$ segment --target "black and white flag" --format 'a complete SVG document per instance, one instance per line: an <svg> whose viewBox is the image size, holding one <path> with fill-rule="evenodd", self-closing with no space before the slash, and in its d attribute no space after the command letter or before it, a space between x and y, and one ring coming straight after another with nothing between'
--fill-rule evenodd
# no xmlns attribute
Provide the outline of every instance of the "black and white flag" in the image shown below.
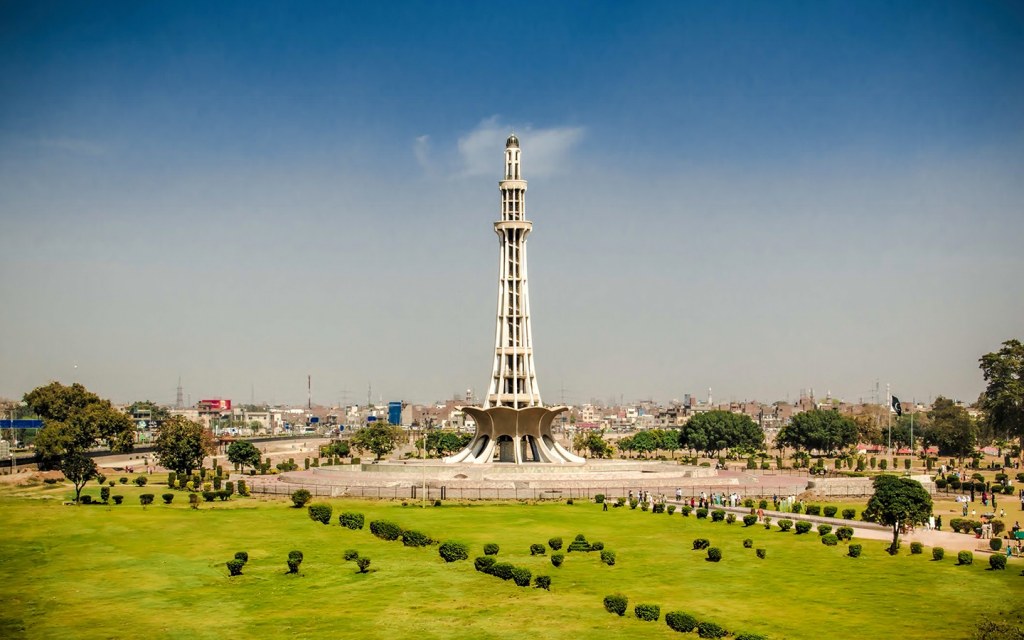
<svg viewBox="0 0 1024 640"><path fill-rule="evenodd" d="M902 409L901 404L899 400L896 396L891 396L891 402L892 410L896 413L898 417L902 415Z"/></svg>

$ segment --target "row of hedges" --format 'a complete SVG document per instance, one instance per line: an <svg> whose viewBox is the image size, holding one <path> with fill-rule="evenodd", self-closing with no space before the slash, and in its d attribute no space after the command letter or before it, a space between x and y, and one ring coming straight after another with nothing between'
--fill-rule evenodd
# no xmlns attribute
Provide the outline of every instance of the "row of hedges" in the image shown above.
<svg viewBox="0 0 1024 640"><path fill-rule="evenodd" d="M665 614L665 621L668 627L677 632L686 633L696 631L700 638L723 638L729 635L728 631L718 624L710 621L700 621L695 617L683 611L672 611ZM628 597L622 594L606 595L603 601L604 608L610 613L620 616L624 616L628 608ZM661 605L646 603L638 603L633 608L634 616L639 620L654 622L661 618ZM764 636L746 633L740 633L735 636L736 640L764 640Z"/></svg>
<svg viewBox="0 0 1024 640"><path fill-rule="evenodd" d="M500 578L507 581L512 580L518 587L528 587L531 583L532 573L528 568L514 566L510 563L499 562L492 556L480 556L475 559L474 566L477 571ZM550 576L542 576L538 575L534 580L535 587L550 590L551 580Z"/></svg>

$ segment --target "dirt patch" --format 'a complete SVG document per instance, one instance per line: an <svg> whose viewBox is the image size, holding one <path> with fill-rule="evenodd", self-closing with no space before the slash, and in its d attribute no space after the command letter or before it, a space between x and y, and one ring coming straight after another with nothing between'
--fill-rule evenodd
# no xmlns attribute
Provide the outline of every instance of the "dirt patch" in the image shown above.
<svg viewBox="0 0 1024 640"><path fill-rule="evenodd" d="M53 479L59 482L65 479L63 473L59 471L26 471L13 474L9 474L0 476L0 484L15 485L33 485L42 483L45 479Z"/></svg>

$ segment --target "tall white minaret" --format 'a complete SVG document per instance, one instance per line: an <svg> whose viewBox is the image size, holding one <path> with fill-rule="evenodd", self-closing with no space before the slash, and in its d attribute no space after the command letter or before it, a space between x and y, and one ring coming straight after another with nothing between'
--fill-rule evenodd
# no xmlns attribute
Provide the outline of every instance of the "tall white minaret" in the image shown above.
<svg viewBox="0 0 1024 640"><path fill-rule="evenodd" d="M501 220L493 224L499 238L500 256L495 345L495 353L490 384L484 408L499 406L518 408L541 406L542 402L534 368L527 275L526 240L533 224L526 219L525 198L527 183L521 176L521 154L518 138L513 134L506 141L504 169L504 179L499 182L501 198Z"/></svg>

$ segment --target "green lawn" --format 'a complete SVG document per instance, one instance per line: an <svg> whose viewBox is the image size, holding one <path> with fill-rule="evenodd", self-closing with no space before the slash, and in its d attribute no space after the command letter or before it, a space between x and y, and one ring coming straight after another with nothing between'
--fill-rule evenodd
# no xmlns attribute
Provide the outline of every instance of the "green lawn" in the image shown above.
<svg viewBox="0 0 1024 640"><path fill-rule="evenodd" d="M188 508L186 492L176 492L175 505L138 506L138 493L166 493L162 486L118 486L111 491L127 496L121 506L62 506L68 487L0 488L1 551L4 580L0 581L0 637L5 638L340 638L617 638L680 638L663 623L664 612L680 609L734 631L759 632L771 638L867 638L898 634L904 638L969 638L974 624L985 619L1021 621L1024 599L1023 564L1011 562L1006 572L989 572L985 556L972 566L956 567L955 555L934 563L929 555L888 557L881 541L865 541L862 558L845 557L845 546L825 548L816 534L802 535L665 515L579 503L445 505L423 509L394 502L335 500L333 523L324 527L281 501L245 499L203 504L197 512ZM441 539L458 539L471 544L470 561L445 565L434 548L412 549L338 526L337 515L343 510L361 511L367 519L386 518ZM501 559L553 577L552 592L523 588L474 571L472 562L487 541L499 543ZM529 546L560 535L567 545L578 532L618 553L617 566L604 566L596 553L570 553L559 570L545 557L530 557ZM601 603L604 594L624 592L631 602L661 604L663 620L652 624L605 613ZM707 537L724 552L721 563L705 562L706 553L690 550L694 537ZM349 547L372 559L371 574L361 575L341 555ZM242 577L229 578L224 563L241 549L250 555ZM286 575L286 556L293 548L305 552L300 576ZM769 553L763 562L741 544L748 536Z"/></svg>

